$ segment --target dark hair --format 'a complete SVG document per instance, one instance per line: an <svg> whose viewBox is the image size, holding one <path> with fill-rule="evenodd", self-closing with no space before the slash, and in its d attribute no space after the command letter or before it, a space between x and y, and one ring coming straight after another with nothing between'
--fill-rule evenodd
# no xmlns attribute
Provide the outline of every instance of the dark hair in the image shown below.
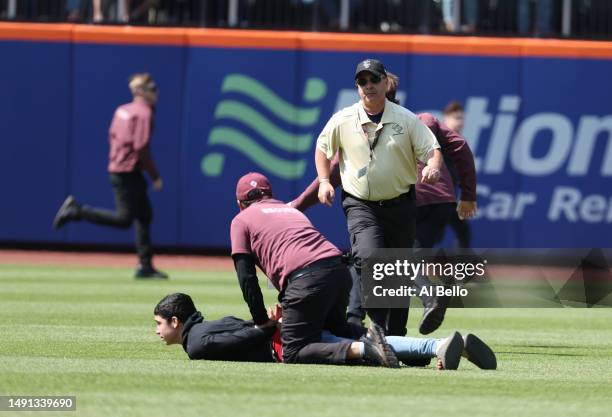
<svg viewBox="0 0 612 417"><path fill-rule="evenodd" d="M263 199L272 197L271 192L258 188L254 188L247 193L247 199L240 202L245 208L248 207L252 204Z"/></svg>
<svg viewBox="0 0 612 417"><path fill-rule="evenodd" d="M459 111L464 111L464 107L463 106L460 102L456 100L453 100L447 104L443 111L443 114L448 114L453 113Z"/></svg>
<svg viewBox="0 0 612 417"><path fill-rule="evenodd" d="M166 296L158 303L154 310L154 315L158 315L167 320L168 320L175 316L183 323L193 314L196 312L195 306L190 296L182 293L175 293Z"/></svg>
<svg viewBox="0 0 612 417"><path fill-rule="evenodd" d="M400 101L396 98L396 94L399 83L399 77L391 72L387 72L388 84L386 94L386 98L390 101L394 103L399 105Z"/></svg>

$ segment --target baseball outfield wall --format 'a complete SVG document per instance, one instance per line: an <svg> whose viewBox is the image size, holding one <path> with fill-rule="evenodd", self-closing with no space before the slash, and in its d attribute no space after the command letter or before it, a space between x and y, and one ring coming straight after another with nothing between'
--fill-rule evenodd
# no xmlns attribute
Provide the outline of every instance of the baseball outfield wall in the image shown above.
<svg viewBox="0 0 612 417"><path fill-rule="evenodd" d="M230 221L237 211L234 192L235 180L252 169L269 175L278 198L290 200L315 177L313 154L317 134L334 111L356 100L353 76L355 63L369 56L381 59L389 70L399 75L402 104L414 111L438 111L453 98L466 103L466 135L476 156L478 172L479 218L473 221L474 247L611 247L612 228L612 42L440 37L397 35L363 35L197 29L173 29L0 23L0 175L3 190L0 208L0 242L131 243L133 233L74 223L58 233L51 229L52 216L69 192L81 202L113 208L113 198L106 172L108 126L116 106L130 100L126 77L135 72L146 71L155 75L161 90L152 149L166 187L159 193L151 193L155 211L153 234L156 243L167 246L228 247ZM346 226L338 203L332 210L318 207L307 213L331 240L344 247L348 246Z"/></svg>

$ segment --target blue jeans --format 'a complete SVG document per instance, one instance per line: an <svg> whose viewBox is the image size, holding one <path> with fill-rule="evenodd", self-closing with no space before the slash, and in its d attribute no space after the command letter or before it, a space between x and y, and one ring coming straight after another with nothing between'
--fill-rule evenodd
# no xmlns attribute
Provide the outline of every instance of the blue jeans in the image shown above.
<svg viewBox="0 0 612 417"><path fill-rule="evenodd" d="M531 14L531 9L530 0L520 0L518 4L518 25L519 33L524 34L528 34L532 28L532 22L537 19L536 24L536 33L540 35L548 35L551 30L552 2L551 0L539 0L536 5L536 19L533 18Z"/></svg>
<svg viewBox="0 0 612 417"><path fill-rule="evenodd" d="M429 338L419 338L399 336L386 336L386 341L394 350L399 360L430 358L436 357L437 339ZM339 337L334 335L328 331L322 331L321 343L335 343L347 341L355 341L348 339Z"/></svg>

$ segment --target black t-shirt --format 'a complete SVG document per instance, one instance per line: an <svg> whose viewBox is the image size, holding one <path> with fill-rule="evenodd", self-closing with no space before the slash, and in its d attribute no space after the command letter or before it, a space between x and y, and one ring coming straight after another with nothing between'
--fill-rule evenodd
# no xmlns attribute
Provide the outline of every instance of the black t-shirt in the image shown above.
<svg viewBox="0 0 612 417"><path fill-rule="evenodd" d="M383 113L384 112L380 112L380 113L374 115L368 114L369 119L374 123L378 124L379 123L380 123Z"/></svg>

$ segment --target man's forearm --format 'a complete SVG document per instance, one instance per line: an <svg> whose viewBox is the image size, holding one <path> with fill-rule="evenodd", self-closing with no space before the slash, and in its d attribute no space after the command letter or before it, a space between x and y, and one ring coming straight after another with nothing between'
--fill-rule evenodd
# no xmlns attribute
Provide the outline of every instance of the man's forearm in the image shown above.
<svg viewBox="0 0 612 417"><path fill-rule="evenodd" d="M301 211L304 211L314 205L319 203L318 197L319 179L315 178L311 184L304 190L300 196L293 200L291 206ZM341 178L339 170L339 154L336 154L336 157L331 161L329 178L330 184L335 188L341 185Z"/></svg>
<svg viewBox="0 0 612 417"><path fill-rule="evenodd" d="M434 149L431 154L428 160L427 165L427 166L440 170L442 166L443 160L442 154L440 150L441 149Z"/></svg>
<svg viewBox="0 0 612 417"><path fill-rule="evenodd" d="M264 303L263 296L259 286L255 269L255 263L251 256L240 254L233 256L238 279L243 295L243 297L248 306L255 324L263 324L267 322L268 318Z"/></svg>
<svg viewBox="0 0 612 417"><path fill-rule="evenodd" d="M324 180L329 180L330 176L330 162L327 158L326 154L321 151L318 147L315 151L315 162L318 178L319 181Z"/></svg>

